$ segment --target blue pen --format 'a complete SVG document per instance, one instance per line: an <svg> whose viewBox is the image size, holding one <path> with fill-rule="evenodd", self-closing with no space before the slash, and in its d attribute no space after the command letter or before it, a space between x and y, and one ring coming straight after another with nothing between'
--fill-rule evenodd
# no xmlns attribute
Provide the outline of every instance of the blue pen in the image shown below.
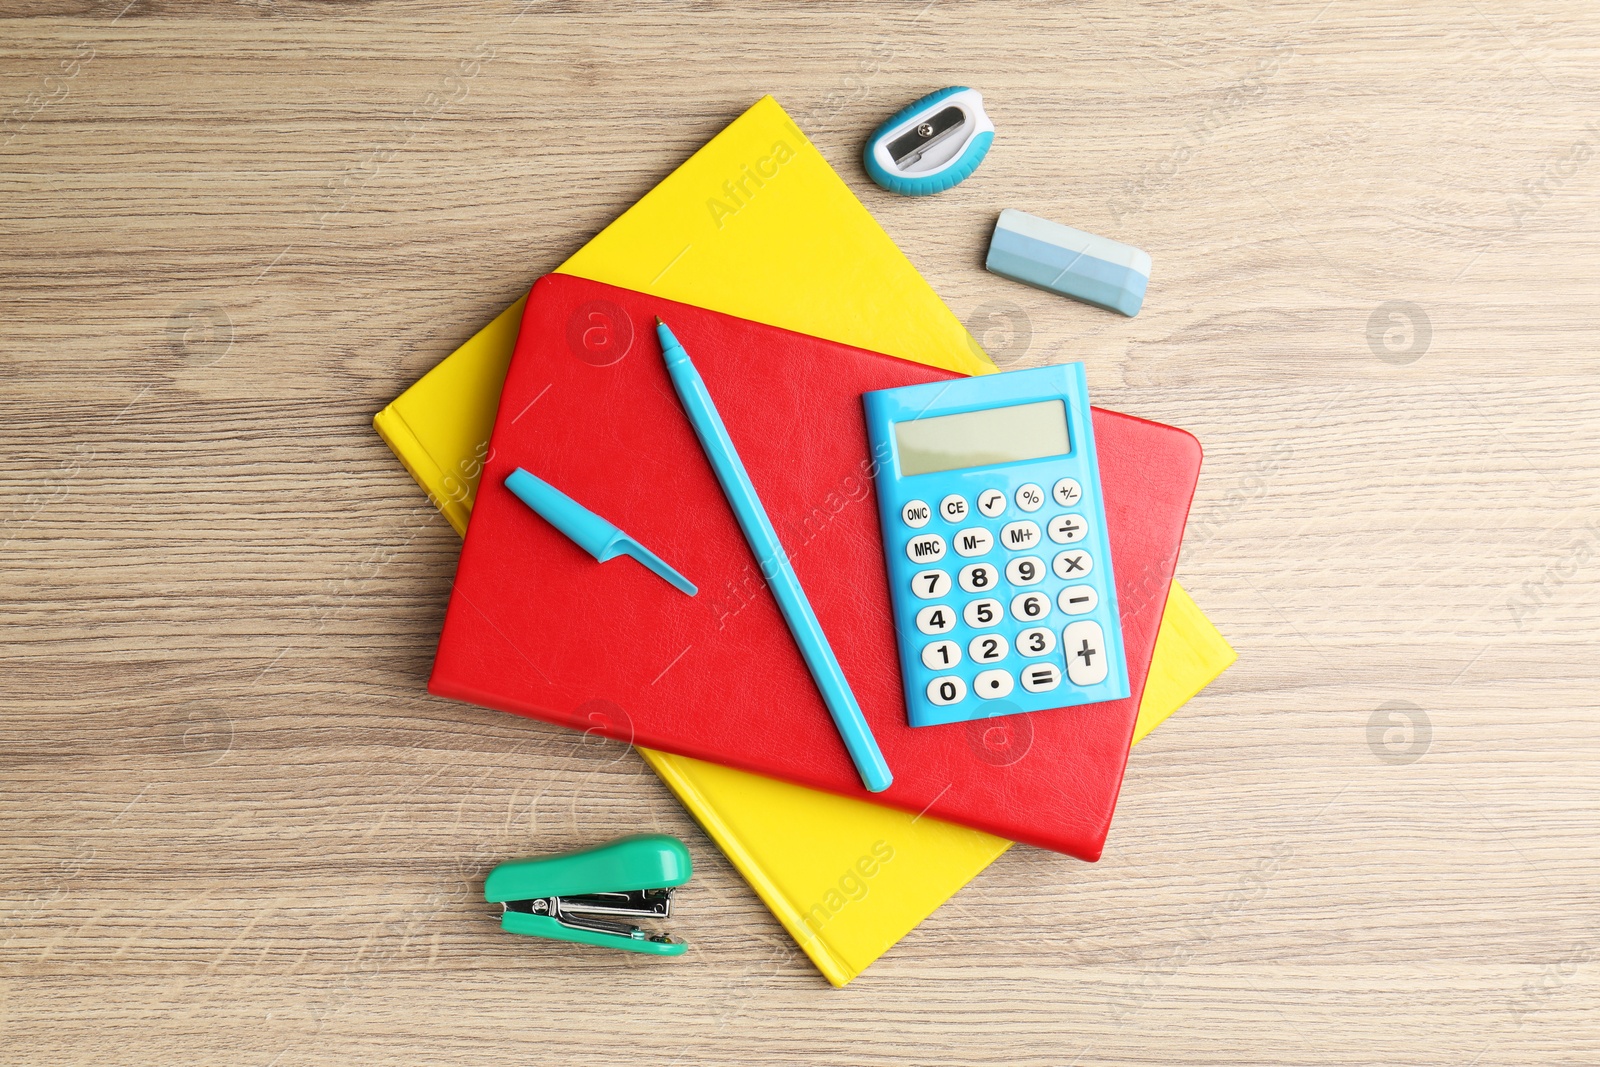
<svg viewBox="0 0 1600 1067"><path fill-rule="evenodd" d="M695 432L742 529L863 782L868 791L881 792L892 784L892 775L812 609L700 374L668 327L658 317L657 328L666 367Z"/></svg>

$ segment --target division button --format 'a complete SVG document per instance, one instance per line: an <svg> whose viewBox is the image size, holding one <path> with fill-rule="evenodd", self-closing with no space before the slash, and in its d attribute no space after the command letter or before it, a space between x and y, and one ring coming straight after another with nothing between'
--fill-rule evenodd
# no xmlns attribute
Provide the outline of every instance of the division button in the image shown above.
<svg viewBox="0 0 1600 1067"><path fill-rule="evenodd" d="M931 519L931 508L927 503L921 500L911 500L902 507L902 520L906 526L915 529L919 529L925 526Z"/></svg>
<svg viewBox="0 0 1600 1067"><path fill-rule="evenodd" d="M1025 690L1036 693L1049 691L1058 687L1061 680L1061 670L1052 663L1039 663L1027 667L1021 673L1021 681Z"/></svg>
<svg viewBox="0 0 1600 1067"><path fill-rule="evenodd" d="M1053 497L1058 504L1064 507L1071 507L1077 504L1082 497L1082 489L1079 483L1071 478L1062 478L1056 482L1053 488Z"/></svg>
<svg viewBox="0 0 1600 1067"><path fill-rule="evenodd" d="M974 679L974 690L979 697L985 699L1000 699L1010 695L1014 685L1012 677L1005 669L993 669L980 672Z"/></svg>
<svg viewBox="0 0 1600 1067"><path fill-rule="evenodd" d="M946 543L943 537L937 534L924 534L913 538L907 542L906 551L908 558L914 563L928 563L937 562L943 558L946 552Z"/></svg>
<svg viewBox="0 0 1600 1067"><path fill-rule="evenodd" d="M1089 585L1078 585L1064 588L1058 596L1058 606L1067 615L1082 615L1093 611L1098 605L1097 589Z"/></svg>
<svg viewBox="0 0 1600 1067"><path fill-rule="evenodd" d="M1074 514L1063 514L1051 519L1048 525L1049 536L1054 542L1062 544L1076 542L1083 539L1087 532L1088 526L1087 522L1082 516Z"/></svg>
<svg viewBox="0 0 1600 1067"><path fill-rule="evenodd" d="M946 706L958 703L965 698L967 691L966 683L958 676L948 676L932 679L926 689L927 698L933 705Z"/></svg>
<svg viewBox="0 0 1600 1067"><path fill-rule="evenodd" d="M977 498L977 507L984 516L991 518L997 517L1005 511L1007 503L1005 494L998 489L989 489L981 492Z"/></svg>
<svg viewBox="0 0 1600 1067"><path fill-rule="evenodd" d="M1080 686L1091 686L1104 681L1108 673L1107 658L1104 647L1103 632L1099 624L1091 620L1082 620L1069 624L1063 631L1063 650L1067 664L1068 676L1073 683Z"/></svg>
<svg viewBox="0 0 1600 1067"><path fill-rule="evenodd" d="M982 556L992 549L994 541L992 533L984 528L975 527L961 530L954 535L952 539L956 552L963 557Z"/></svg>

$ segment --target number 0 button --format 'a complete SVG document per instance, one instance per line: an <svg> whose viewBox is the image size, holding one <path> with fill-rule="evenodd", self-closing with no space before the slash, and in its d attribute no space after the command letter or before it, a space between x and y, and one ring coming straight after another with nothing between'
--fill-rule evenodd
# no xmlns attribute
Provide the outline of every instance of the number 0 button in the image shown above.
<svg viewBox="0 0 1600 1067"><path fill-rule="evenodd" d="M933 705L944 706L958 703L965 698L967 691L965 682L958 676L934 678L928 685L926 691L929 700Z"/></svg>

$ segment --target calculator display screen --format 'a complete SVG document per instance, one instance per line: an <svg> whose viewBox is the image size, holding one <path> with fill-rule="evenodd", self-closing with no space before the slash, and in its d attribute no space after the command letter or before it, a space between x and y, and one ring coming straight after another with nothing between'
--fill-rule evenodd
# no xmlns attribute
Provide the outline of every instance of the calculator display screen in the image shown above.
<svg viewBox="0 0 1600 1067"><path fill-rule="evenodd" d="M1058 399L904 421L893 424L902 476L909 476L972 467L986 466L1067 454L1071 450L1065 402Z"/></svg>

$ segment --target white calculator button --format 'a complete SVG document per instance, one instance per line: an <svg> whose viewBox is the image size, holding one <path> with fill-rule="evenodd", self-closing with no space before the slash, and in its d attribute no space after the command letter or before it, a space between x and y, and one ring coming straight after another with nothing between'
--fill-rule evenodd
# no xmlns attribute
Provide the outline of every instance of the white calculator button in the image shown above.
<svg viewBox="0 0 1600 1067"><path fill-rule="evenodd" d="M1014 685L1012 677L1005 669L991 669L979 673L974 680L974 690L979 697L985 699L1001 699L1011 694Z"/></svg>
<svg viewBox="0 0 1600 1067"><path fill-rule="evenodd" d="M988 489L980 493L977 498L977 507L984 516L991 518L996 517L1003 513L1007 505L1006 495L998 489Z"/></svg>
<svg viewBox="0 0 1600 1067"><path fill-rule="evenodd" d="M946 706L958 703L966 697L967 689L965 682L958 676L938 677L929 682L926 692L929 701L934 705Z"/></svg>
<svg viewBox="0 0 1600 1067"><path fill-rule="evenodd" d="M1015 495L1016 502L1019 508L1026 512L1037 512L1044 504L1044 493L1041 487L1036 484L1028 483L1018 488Z"/></svg>
<svg viewBox="0 0 1600 1067"><path fill-rule="evenodd" d="M985 598L968 602L963 611L963 618L967 625L975 629L981 629L997 624L1003 617L1003 609L1001 603L997 600Z"/></svg>
<svg viewBox="0 0 1600 1067"><path fill-rule="evenodd" d="M1107 658L1104 647L1103 632L1099 624L1091 620L1082 620L1068 625L1063 632L1063 649L1068 667L1068 676L1073 683L1082 686L1096 685L1106 679L1108 671Z"/></svg>
<svg viewBox="0 0 1600 1067"><path fill-rule="evenodd" d="M1071 507L1078 503L1082 496L1082 489L1079 483L1071 478L1062 478L1056 482L1053 488L1053 495L1056 502L1063 507Z"/></svg>
<svg viewBox="0 0 1600 1067"><path fill-rule="evenodd" d="M960 663L962 655L959 645L951 639L928 644L922 649L921 658L924 666L934 671L949 669Z"/></svg>
<svg viewBox="0 0 1600 1067"><path fill-rule="evenodd" d="M937 562L943 558L946 552L946 544L942 536L935 534L924 534L913 538L907 542L906 551L908 558L915 563L926 563Z"/></svg>
<svg viewBox="0 0 1600 1067"><path fill-rule="evenodd" d="M1074 514L1063 514L1051 519L1048 525L1048 532L1051 540L1059 544L1072 543L1082 540L1086 536L1088 525L1083 516Z"/></svg>
<svg viewBox="0 0 1600 1067"><path fill-rule="evenodd" d="M1021 586L1034 584L1042 580L1046 572L1044 563L1039 557L1026 556L1009 560L1006 566L1006 577L1011 584Z"/></svg>
<svg viewBox="0 0 1600 1067"><path fill-rule="evenodd" d="M1017 595L1011 602L1011 612L1014 618L1025 623L1042 620L1050 613L1051 607L1050 599L1046 593L1034 591Z"/></svg>
<svg viewBox="0 0 1600 1067"><path fill-rule="evenodd" d="M1010 650L1009 643L1003 635L997 633L979 634L970 640L967 652L976 663L993 663L1001 661L1008 655Z"/></svg>
<svg viewBox="0 0 1600 1067"><path fill-rule="evenodd" d="M914 575L911 581L913 592L920 599L934 599L942 597L950 591L952 582L948 573L941 570L924 570Z"/></svg>
<svg viewBox="0 0 1600 1067"><path fill-rule="evenodd" d="M1086 550L1069 550L1058 553L1053 559L1053 572L1059 577L1066 579L1075 579L1087 576L1093 569L1092 557Z"/></svg>
<svg viewBox="0 0 1600 1067"><path fill-rule="evenodd" d="M913 500L906 503L902 509L902 520L906 526L915 529L920 529L930 521L931 515L931 509L927 503L921 500Z"/></svg>
<svg viewBox="0 0 1600 1067"><path fill-rule="evenodd" d="M991 564L983 563L967 565L961 569L958 576L959 584L964 591L973 593L991 591L997 586L999 575L998 570Z"/></svg>
<svg viewBox="0 0 1600 1067"><path fill-rule="evenodd" d="M1058 605L1063 612L1069 615L1082 615L1093 611L1098 604L1098 594L1094 587L1087 585L1078 585L1064 588L1058 596Z"/></svg>
<svg viewBox="0 0 1600 1067"><path fill-rule="evenodd" d="M1038 525L1031 521L1017 521L1005 525L1001 532L1001 543L1007 550L1018 551L1033 548L1039 543L1041 535Z"/></svg>
<svg viewBox="0 0 1600 1067"><path fill-rule="evenodd" d="M1019 632L1016 638L1016 651L1026 657L1036 657L1046 655L1056 648L1056 638L1053 629L1046 627L1033 627Z"/></svg>
<svg viewBox="0 0 1600 1067"><path fill-rule="evenodd" d="M1052 663L1040 663L1030 665L1020 672L1021 681L1025 690L1033 693L1050 691L1058 687L1061 681L1061 670Z"/></svg>
<svg viewBox="0 0 1600 1067"><path fill-rule="evenodd" d="M966 499L957 494L949 494L942 499L940 505L940 513L942 518L951 523L959 522L965 520L969 513L969 507Z"/></svg>
<svg viewBox="0 0 1600 1067"><path fill-rule="evenodd" d="M922 634L935 635L949 632L955 626L957 615L951 607L942 604L927 606L919 610L916 617L916 626Z"/></svg>
<svg viewBox="0 0 1600 1067"><path fill-rule="evenodd" d="M980 556L986 554L992 549L994 541L993 535L987 529L974 527L961 530L954 535L952 539L955 550L960 555L966 557Z"/></svg>

